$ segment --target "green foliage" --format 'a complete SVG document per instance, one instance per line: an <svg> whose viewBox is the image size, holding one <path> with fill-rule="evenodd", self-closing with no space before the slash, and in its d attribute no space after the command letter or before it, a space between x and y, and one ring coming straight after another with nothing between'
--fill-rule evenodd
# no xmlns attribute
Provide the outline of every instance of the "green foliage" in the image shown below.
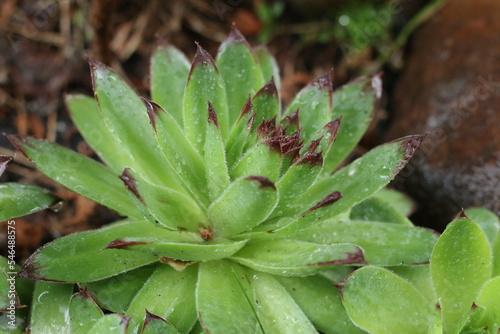
<svg viewBox="0 0 500 334"><path fill-rule="evenodd" d="M478 222L473 221L464 213L449 225L434 246L429 264L414 265L387 269L368 266L356 271L340 284L343 302L350 317L355 324L370 333L388 333L397 332L397 328L405 327L405 333L443 333L447 334L470 333L498 333L500 322L500 279L492 270L492 264L497 255L492 253L492 247L488 241L495 238L500 224L497 217L492 213L484 209L475 208L465 211L471 213ZM486 235L483 229L492 234Z"/></svg>
<svg viewBox="0 0 500 334"><path fill-rule="evenodd" d="M170 44L160 44L152 58L152 101L142 100L112 70L97 62L90 61L96 101L80 95L68 97L68 106L77 126L103 160L103 164L56 145L30 138L10 136L11 142L44 173L69 188L115 210L128 218L98 230L72 234L45 245L28 259L18 277L37 280L31 310L32 333L266 333L336 333L360 333L342 307L340 296L331 283L336 283L356 267L369 265L402 266L428 262L437 237L432 231L415 227L405 218L409 206L401 196L372 197L390 182L412 156L424 137L410 136L380 146L343 168L338 168L360 139L366 129L381 89L379 77L364 77L333 92L330 75L322 76L305 87L282 113L278 90L280 79L275 61L265 49L253 50L234 28L214 59L200 47L189 70L185 57ZM410 300L425 305L424 299L407 283L393 292L413 294ZM405 281L391 274L390 279L396 286ZM417 311L423 314L428 310L423 306Z"/></svg>

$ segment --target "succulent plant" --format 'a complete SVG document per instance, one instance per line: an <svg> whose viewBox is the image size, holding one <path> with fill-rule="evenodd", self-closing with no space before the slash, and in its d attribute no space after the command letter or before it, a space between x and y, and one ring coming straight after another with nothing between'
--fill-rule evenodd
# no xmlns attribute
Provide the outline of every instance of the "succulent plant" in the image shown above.
<svg viewBox="0 0 500 334"><path fill-rule="evenodd" d="M500 236L499 232L500 222L496 215L486 209L474 208L464 212L448 226L437 242L432 252L430 264L388 268L368 266L358 270L338 284L346 310L354 323L361 328L372 334L398 332L401 328L405 328L405 333L500 333Z"/></svg>
<svg viewBox="0 0 500 334"><path fill-rule="evenodd" d="M97 230L71 234L45 245L28 259L18 276L36 280L30 322L31 333L274 333L356 333L363 332L351 322L332 283L340 281L356 267L365 265L396 266L427 262L438 236L431 231L413 226L406 216L407 206L398 193L383 189L406 164L424 138L420 135L406 137L378 147L346 166L340 167L365 132L375 104L381 93L380 76L360 78L333 92L329 73L315 80L301 90L285 110L281 110L278 66L265 48L252 49L235 28L221 46L215 61L200 45L191 65L182 53L167 43L160 43L152 57L151 72L152 101L140 98L112 70L97 62L90 61L96 99L79 95L67 97L67 104L74 121L82 134L105 164L54 144L10 134L10 141L45 174L68 188L104 205L129 218Z"/></svg>

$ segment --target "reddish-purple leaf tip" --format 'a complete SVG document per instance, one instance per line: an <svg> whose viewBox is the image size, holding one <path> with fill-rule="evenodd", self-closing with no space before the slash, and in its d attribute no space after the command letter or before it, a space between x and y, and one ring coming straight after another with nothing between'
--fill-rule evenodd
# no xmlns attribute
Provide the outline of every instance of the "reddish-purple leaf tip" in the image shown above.
<svg viewBox="0 0 500 334"><path fill-rule="evenodd" d="M239 116L238 121L247 114L250 113L253 107L251 96L250 94L249 94L244 106L243 107L241 111Z"/></svg>
<svg viewBox="0 0 500 334"><path fill-rule="evenodd" d="M283 118L282 122L283 124L287 124L291 126L293 126L297 129L301 128L300 127L299 120L299 114L300 108L297 108L297 110Z"/></svg>
<svg viewBox="0 0 500 334"><path fill-rule="evenodd" d="M188 78L188 80L190 79L194 70L199 66L207 66L211 65L217 72L218 70L214 60L210 54L200 46L200 44L196 42L197 47L197 51L195 55L193 60Z"/></svg>
<svg viewBox="0 0 500 334"><path fill-rule="evenodd" d="M278 91L274 80L274 76L272 77L271 78L269 82L268 82L255 94L254 99L261 95L265 95L270 96L277 98L278 98Z"/></svg>
<svg viewBox="0 0 500 334"><path fill-rule="evenodd" d="M10 163L13 159L13 157L9 156L0 155L0 176L3 174L9 162Z"/></svg>
<svg viewBox="0 0 500 334"><path fill-rule="evenodd" d="M161 317L148 311L148 309L144 310L146 311L145 319L142 327L142 331L143 333L149 323L155 320L159 320L168 324L170 324L168 321Z"/></svg>
<svg viewBox="0 0 500 334"><path fill-rule="evenodd" d="M330 72L326 74L317 78L311 82L312 85L316 85L320 90L326 90L330 92L333 92L333 86Z"/></svg>
<svg viewBox="0 0 500 334"><path fill-rule="evenodd" d="M18 151L27 159L31 161L31 160L27 154L24 150L23 147L27 145L27 140L26 138L16 134L4 134L7 138Z"/></svg>
<svg viewBox="0 0 500 334"><path fill-rule="evenodd" d="M339 128L341 123L341 120L343 116L342 114L340 117L326 124L324 127L326 129L330 132L330 137L329 144L331 144L335 139L338 133Z"/></svg>
<svg viewBox="0 0 500 334"><path fill-rule="evenodd" d="M126 241L122 239L117 239L111 242L103 248L102 249L102 250L109 249L125 249L131 246L148 244L151 244L147 242L133 241Z"/></svg>
<svg viewBox="0 0 500 334"><path fill-rule="evenodd" d="M308 152L296 163L299 164L309 164L311 167L316 166L321 166L323 165L323 161L322 152L316 152L318 153L312 152Z"/></svg>
<svg viewBox="0 0 500 334"><path fill-rule="evenodd" d="M213 123L218 129L219 126L217 116L213 106L209 100L208 103L208 121L209 123Z"/></svg>
<svg viewBox="0 0 500 334"><path fill-rule="evenodd" d="M138 190L136 185L136 181L134 177L129 172L130 168L125 168L123 172L119 177L124 183L126 188L134 194L134 196L138 198L140 201L144 203L143 199Z"/></svg>
<svg viewBox="0 0 500 334"><path fill-rule="evenodd" d="M415 153L418 148L421 144L427 135L429 133L424 133L426 134L409 136L405 137L401 143L401 148L405 154L404 158L403 159L405 162L409 160Z"/></svg>
<svg viewBox="0 0 500 334"><path fill-rule="evenodd" d="M276 190L275 184L270 180L264 176L252 175L244 178L247 180L255 181L259 183L259 188L263 189L264 188L271 188L275 190Z"/></svg>
<svg viewBox="0 0 500 334"><path fill-rule="evenodd" d="M320 201L315 205L305 212L303 215L314 211L322 207L325 207L330 205L342 198L342 194L338 191L334 191L326 196L325 198Z"/></svg>
<svg viewBox="0 0 500 334"><path fill-rule="evenodd" d="M364 253L362 249L356 246L357 250L353 252L349 252L345 254L345 258L341 259L338 259L330 261L321 262L309 264L308 266L316 266L337 265L344 265L363 264L367 264L367 263L364 257Z"/></svg>
<svg viewBox="0 0 500 334"><path fill-rule="evenodd" d="M141 97L141 99L146 107L147 113L150 120L150 122L154 130L156 131L156 118L163 109L163 108L156 103L145 98Z"/></svg>
<svg viewBox="0 0 500 334"><path fill-rule="evenodd" d="M462 208L461 207L461 211L458 216L457 219L466 218L470 220L470 219L465 212L466 211Z"/></svg>

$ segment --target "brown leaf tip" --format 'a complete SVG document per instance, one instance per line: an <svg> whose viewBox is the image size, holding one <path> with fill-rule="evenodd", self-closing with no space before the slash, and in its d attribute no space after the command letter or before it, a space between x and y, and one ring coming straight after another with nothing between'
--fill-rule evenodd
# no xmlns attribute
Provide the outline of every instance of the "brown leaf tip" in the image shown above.
<svg viewBox="0 0 500 334"><path fill-rule="evenodd" d="M208 121L209 123L213 123L218 129L219 126L217 116L213 106L209 100L208 103Z"/></svg>
<svg viewBox="0 0 500 334"><path fill-rule="evenodd" d="M188 78L188 81L191 77L192 73L196 67L201 66L206 66L210 65L215 68L216 71L218 71L214 60L210 54L204 49L201 47L199 43L196 43L197 49L197 51L194 57L190 71Z"/></svg>
<svg viewBox="0 0 500 334"><path fill-rule="evenodd" d="M8 139L15 148L27 159L31 161L31 160L26 153L23 148L23 147L27 145L27 143L26 138L16 134L6 134L7 139Z"/></svg>
<svg viewBox="0 0 500 334"><path fill-rule="evenodd" d="M296 163L298 164L309 164L311 167L316 166L321 166L323 165L323 161L322 152L315 153L313 152L309 152Z"/></svg>
<svg viewBox="0 0 500 334"><path fill-rule="evenodd" d="M330 137L329 144L331 144L335 139L338 133L339 128L340 126L341 120L343 116L340 116L340 117L326 124L324 127L326 129L330 132Z"/></svg>
<svg viewBox="0 0 500 334"><path fill-rule="evenodd" d="M470 219L465 212L466 211L462 208L460 213L459 214L457 219L465 218Z"/></svg>
<svg viewBox="0 0 500 334"><path fill-rule="evenodd" d="M146 309L146 313L145 318L142 329L143 333L149 323L155 320L159 320L164 322L168 324L170 324L168 321L161 317L157 315L150 312Z"/></svg>
<svg viewBox="0 0 500 334"><path fill-rule="evenodd" d="M247 180L255 181L259 183L259 187L260 189L267 188L271 188L275 190L276 190L275 184L270 180L267 178L263 176L256 175L252 175L244 178Z"/></svg>
<svg viewBox="0 0 500 334"><path fill-rule="evenodd" d="M132 241L126 241L122 239L116 239L105 246L102 250L109 249L125 249L131 246L140 245L149 244L148 242Z"/></svg>
<svg viewBox="0 0 500 334"><path fill-rule="evenodd" d="M250 113L253 107L252 102L251 95L249 94L244 106L243 107L240 113L240 115L238 119L239 120L247 114Z"/></svg>
<svg viewBox="0 0 500 334"><path fill-rule="evenodd" d="M328 73L324 75L320 77L319 77L311 82L312 85L315 85L319 87L319 89L326 90L327 90L330 92L334 91L333 90L333 86L331 77L330 73Z"/></svg>
<svg viewBox="0 0 500 334"><path fill-rule="evenodd" d="M156 118L163 109L163 108L156 103L147 99L141 97L141 99L146 107L146 109L150 122L153 127L153 128L156 132Z"/></svg>
<svg viewBox="0 0 500 334"><path fill-rule="evenodd" d="M364 253L362 249L358 247L357 246L357 250L353 252L349 252L345 254L345 258L322 262L310 264L307 266L316 266L337 265L344 265L363 264L367 264L367 263L364 257Z"/></svg>
<svg viewBox="0 0 500 334"><path fill-rule="evenodd" d="M13 160L13 157L9 156L0 155L0 176L3 174L6 169L7 165Z"/></svg>
<svg viewBox="0 0 500 334"><path fill-rule="evenodd" d="M312 212L320 208L328 206L336 202L343 197L341 193L338 191L334 191L326 196L323 200L319 201L319 202L304 213L304 215L308 213Z"/></svg>
<svg viewBox="0 0 500 334"><path fill-rule="evenodd" d="M135 179L129 172L130 168L126 167L128 168L125 168L121 176L119 176L120 178L124 183L126 188L134 194L140 201L144 203L144 201L137 188Z"/></svg>
<svg viewBox="0 0 500 334"><path fill-rule="evenodd" d="M405 160L407 160L411 158L415 153L418 148L421 144L428 133L425 133L427 134L410 136L406 137L402 143L402 148L405 153L404 161Z"/></svg>
<svg viewBox="0 0 500 334"><path fill-rule="evenodd" d="M259 96L262 95L272 96L276 98L278 98L278 91L274 80L274 76L272 77L271 78L269 82L268 82L255 94L254 99Z"/></svg>
<svg viewBox="0 0 500 334"><path fill-rule="evenodd" d="M208 241L213 240L214 238L214 236L211 226L206 227L202 225L199 226L198 231L203 240Z"/></svg>
<svg viewBox="0 0 500 334"><path fill-rule="evenodd" d="M297 108L297 110L283 118L282 122L285 124L290 124L288 125L293 126L297 129L301 128L300 127L299 120L299 108Z"/></svg>

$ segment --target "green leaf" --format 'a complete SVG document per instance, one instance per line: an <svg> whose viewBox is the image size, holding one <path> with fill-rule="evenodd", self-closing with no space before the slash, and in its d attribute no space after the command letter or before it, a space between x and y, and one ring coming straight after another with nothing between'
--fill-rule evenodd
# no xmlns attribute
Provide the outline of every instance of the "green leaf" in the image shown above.
<svg viewBox="0 0 500 334"><path fill-rule="evenodd" d="M110 243L106 248L122 249L149 254L155 257L168 258L183 261L208 261L220 259L228 257L235 253L245 246L246 241L235 241L219 238L209 241L188 242L176 241L170 241L154 237L131 237L118 239Z"/></svg>
<svg viewBox="0 0 500 334"><path fill-rule="evenodd" d="M177 334L179 333L176 328L169 323L164 319L151 313L146 310L146 317L144 321L144 324L141 330L140 334Z"/></svg>
<svg viewBox="0 0 500 334"><path fill-rule="evenodd" d="M439 237L435 232L422 228L402 225L377 222L356 221L344 220L339 221L331 219L310 227L293 238L300 240L327 244L332 243L351 243L359 246L363 249L365 259L369 264L385 266L405 265L415 263L424 263L429 261L433 247Z"/></svg>
<svg viewBox="0 0 500 334"><path fill-rule="evenodd" d="M332 287L331 282L327 279L317 275L306 277L292 277L274 276L287 291L301 309L318 330L326 334L343 333L343 334L366 333L354 325L348 316L343 305L338 291Z"/></svg>
<svg viewBox="0 0 500 334"><path fill-rule="evenodd" d="M281 78L280 79L279 67L274 57L270 52L265 46L261 46L254 48L254 53L258 59L263 76L264 82L267 82L274 78L274 82L276 83L277 91L280 92Z"/></svg>
<svg viewBox="0 0 500 334"><path fill-rule="evenodd" d="M500 220L498 216L493 212L489 210L484 208L477 207L465 210L465 215L473 221L480 226L483 231L488 239L492 246L498 234L500 227Z"/></svg>
<svg viewBox="0 0 500 334"><path fill-rule="evenodd" d="M85 140L94 150L105 163L117 174L121 173L124 167L129 165L131 160L129 153L120 146L115 140L112 133L105 124L98 104L94 98L83 95L68 95L66 98L67 107L74 122Z"/></svg>
<svg viewBox="0 0 500 334"><path fill-rule="evenodd" d="M273 79L269 79L271 80L261 88L255 95L252 99L253 110L255 111L255 121L252 128L255 130L260 123L265 120L270 120L279 115L281 104L279 98L279 94L277 88Z"/></svg>
<svg viewBox="0 0 500 334"><path fill-rule="evenodd" d="M334 171L335 169L346 157L352 151L366 131L376 104L382 93L382 83L379 75L358 79L344 86L333 93L333 108L332 119L342 116L342 124L340 128L334 144L328 155L324 157L325 163L325 173L328 174Z"/></svg>
<svg viewBox="0 0 500 334"><path fill-rule="evenodd" d="M364 263L363 254L362 250L355 245L346 243L338 244L324 244L283 239L279 240L269 240L249 242L244 248L230 258L241 264L249 267L255 270L277 275L288 276L302 276L314 274L323 270L329 269L333 266L342 265L352 265Z"/></svg>
<svg viewBox="0 0 500 334"><path fill-rule="evenodd" d="M184 333L189 332L195 323L197 318L196 312L195 295L194 293L196 284L198 265L192 265L179 272L167 265L163 265L158 267L151 277L145 282L143 287L134 298L125 314L132 317L130 323L129 330L133 331L138 329L142 322L146 315L146 310L165 319L176 328L179 332Z"/></svg>
<svg viewBox="0 0 500 334"><path fill-rule="evenodd" d="M163 42L157 46L151 59L151 95L153 100L167 110L182 127L183 121L182 106L182 98L185 88L190 67L190 63L184 54L176 48L170 44Z"/></svg>
<svg viewBox="0 0 500 334"><path fill-rule="evenodd" d="M49 282L42 282L38 281L35 285L35 289L33 294L33 298L30 322L31 333L70 333L70 325L67 320L71 297L73 293L73 284L61 284Z"/></svg>
<svg viewBox="0 0 500 334"><path fill-rule="evenodd" d="M104 333L109 334L123 334L127 333L127 329L130 319L120 314L108 314L97 321L94 325L88 332L88 334L100 334Z"/></svg>
<svg viewBox="0 0 500 334"><path fill-rule="evenodd" d="M416 205L414 201L409 197L403 193L395 190L387 188L383 188L374 194L373 197L380 199L386 202L391 205L402 214L407 217L412 214L415 209Z"/></svg>
<svg viewBox="0 0 500 334"><path fill-rule="evenodd" d="M132 203L123 184L115 173L105 166L92 159L79 154L73 151L51 143L31 138L23 138L11 135L9 138L14 145L29 159L33 161L39 170L49 177L70 189L78 193L110 208L121 214L132 217L141 217L141 215Z"/></svg>
<svg viewBox="0 0 500 334"><path fill-rule="evenodd" d="M225 189L229 186L230 182L228 167L226 160L225 149L221 133L219 127L216 112L210 102L208 102L208 116L207 131L205 139L204 152L204 161L206 169L206 179L211 202L218 198Z"/></svg>
<svg viewBox="0 0 500 334"><path fill-rule="evenodd" d="M126 169L122 177L131 193L137 197L146 207L159 225L174 230L180 230L197 231L200 225L208 225L208 219L204 209L199 207L198 203L191 197L175 190L155 184L151 183L146 180L141 178L139 174L131 170Z"/></svg>
<svg viewBox="0 0 500 334"><path fill-rule="evenodd" d="M492 247L493 253L493 271L492 275L493 277L500 276L500 232L497 236L495 241Z"/></svg>
<svg viewBox="0 0 500 334"><path fill-rule="evenodd" d="M253 95L263 86L264 82L258 61L248 43L238 30L233 26L227 38L220 46L217 56L217 66L224 81L226 89L226 95L229 114L229 124L234 124L239 114L238 114L247 99L249 93Z"/></svg>
<svg viewBox="0 0 500 334"><path fill-rule="evenodd" d="M492 314L498 327L500 324L500 277L495 277L486 282L480 291L477 300L477 304L486 308L488 312Z"/></svg>
<svg viewBox="0 0 500 334"><path fill-rule="evenodd" d="M246 146L247 140L249 139L251 130L255 119L255 115L252 111L252 106L250 96L246 104L242 109L239 117L231 130L226 146L226 157L228 166L233 166L240 158Z"/></svg>
<svg viewBox="0 0 500 334"><path fill-rule="evenodd" d="M470 315L472 304L479 292L482 285L490 278L492 269L491 252L487 238L479 226L467 218L462 217L450 223L434 247L431 259L431 274L442 312L443 332L448 333L458 333L464 325Z"/></svg>
<svg viewBox="0 0 500 334"><path fill-rule="evenodd" d="M416 264L418 265L401 266L386 268L389 269L397 275L405 279L411 284L419 291L421 295L427 299L429 303L435 304L437 300L436 291L435 293L430 270L430 264Z"/></svg>
<svg viewBox="0 0 500 334"><path fill-rule="evenodd" d="M198 49L193 61L189 75L183 101L183 117L186 136L197 149L200 154L203 152L206 130L207 105L207 101L210 101L217 112L219 125L223 138L226 138L229 130L229 118L224 83L212 57L202 48L198 44Z"/></svg>
<svg viewBox="0 0 500 334"><path fill-rule="evenodd" d="M99 280L125 272L151 263L157 260L156 257L146 254L118 249L104 249L109 243L118 238L123 238L132 236L143 237L163 237L167 239L177 239L180 232L170 232L164 229L158 228L147 222L139 222L123 221L98 230L76 233L57 239L41 248L29 258L20 273L19 277L41 280L48 280L85 283Z"/></svg>
<svg viewBox="0 0 500 334"><path fill-rule="evenodd" d="M271 142L263 141L247 151L243 157L234 165L230 171L231 178L235 179L252 175L260 175L269 179L275 183L278 177L281 165L281 157L280 152L271 147Z"/></svg>
<svg viewBox="0 0 500 334"><path fill-rule="evenodd" d="M282 285L271 276L264 273L255 273L252 277L251 283L254 289L255 298L257 306L257 313L262 324L265 333L272 333L317 334L316 330L308 318Z"/></svg>
<svg viewBox="0 0 500 334"><path fill-rule="evenodd" d="M91 283L80 284L80 286L89 290L101 307L114 313L125 313L132 299L142 287L159 265L164 265L159 263L155 263L150 265L144 266L106 279Z"/></svg>
<svg viewBox="0 0 500 334"><path fill-rule="evenodd" d="M260 176L248 176L248 177L236 180L227 189L209 208L209 216L215 236L227 237L249 230L263 222L266 218L274 209L278 200L278 195L274 184L267 178Z"/></svg>
<svg viewBox="0 0 500 334"><path fill-rule="evenodd" d="M313 135L317 132L326 124L332 120L332 84L330 74L328 74L314 80L299 92L287 108L283 116L288 116L299 109L299 121L301 128L301 136L306 138L305 146L307 146L312 139Z"/></svg>
<svg viewBox="0 0 500 334"><path fill-rule="evenodd" d="M372 334L400 333L403 328L405 334L435 333L437 318L432 304L427 302L411 284L386 269L368 266L355 271L341 286L341 293L345 308L351 319L356 325Z"/></svg>
<svg viewBox="0 0 500 334"><path fill-rule="evenodd" d="M172 115L153 102L144 100L149 113L153 116L153 128L158 141L159 146L164 155L168 160L181 178L183 183L190 192L190 195L202 205L208 205L209 202L205 176L205 168L202 158L200 154L186 137L184 132Z"/></svg>
<svg viewBox="0 0 500 334"><path fill-rule="evenodd" d="M359 203L387 185L406 164L422 141L425 136L418 135L405 137L400 139L377 147L334 174L317 182L311 187L290 206L290 211L283 214L287 216L306 214L303 219L299 219L285 228L283 232L294 233L321 219L328 219L345 211ZM327 202L328 196L332 195L333 190L340 192L343 197L333 202Z"/></svg>
<svg viewBox="0 0 500 334"><path fill-rule="evenodd" d="M128 153L130 160L126 167L134 168L150 181L180 191L184 190L174 170L159 148L151 124L150 116L145 105L132 89L124 83L118 75L101 63L91 61L90 64L95 94L99 104L104 122L113 135L114 141L113 145Z"/></svg>
<svg viewBox="0 0 500 334"><path fill-rule="evenodd" d="M95 302L90 294L88 290L84 289L79 292L74 294L71 298L69 306L69 311L70 333L75 334L87 334L91 328L99 319L103 317L103 312Z"/></svg>
<svg viewBox="0 0 500 334"><path fill-rule="evenodd" d="M2 183L0 186L0 221L5 221L14 218L27 215L47 208L54 204L55 200L49 193L47 190L35 186L18 184L16 183Z"/></svg>
<svg viewBox="0 0 500 334"><path fill-rule="evenodd" d="M386 201L377 197L370 197L352 208L350 216L351 220L370 221L375 221L382 222L399 224L409 226L413 226L410 220L393 206Z"/></svg>
<svg viewBox="0 0 500 334"><path fill-rule="evenodd" d="M227 261L213 261L200 264L196 293L198 317L206 332L215 334L219 333L223 334L228 333L262 333L258 328L258 321L255 314L255 307L252 288L246 276L245 270L238 265ZM248 303L252 300L252 304Z"/></svg>

